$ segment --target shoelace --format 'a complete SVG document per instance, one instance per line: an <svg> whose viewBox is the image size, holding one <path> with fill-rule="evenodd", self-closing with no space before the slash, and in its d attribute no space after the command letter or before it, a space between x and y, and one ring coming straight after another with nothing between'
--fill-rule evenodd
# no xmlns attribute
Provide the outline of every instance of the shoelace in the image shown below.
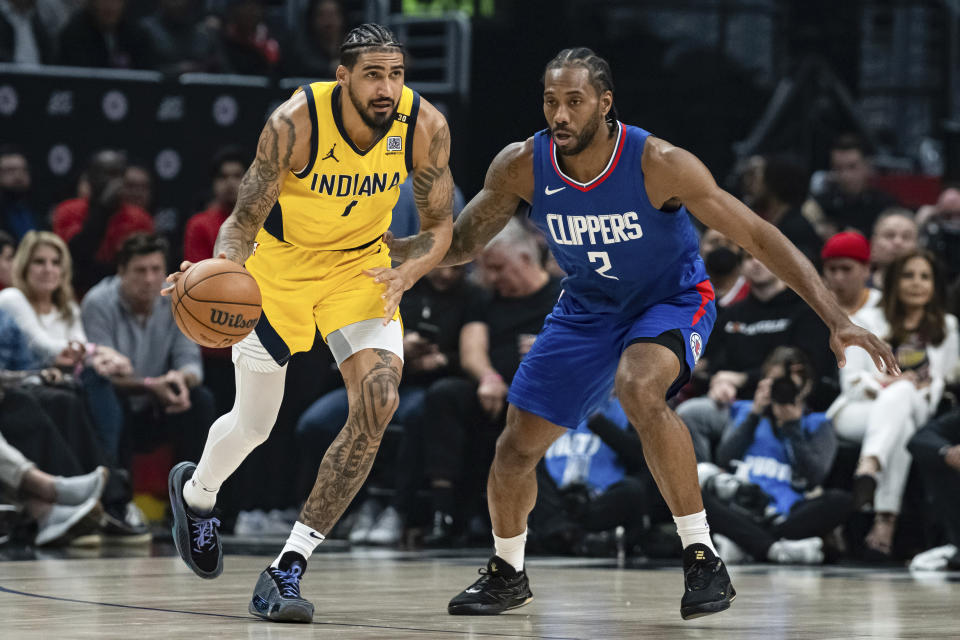
<svg viewBox="0 0 960 640"><path fill-rule="evenodd" d="M300 598L300 580L302 573L302 568L298 565L294 564L289 571L284 571L277 568L271 568L272 574L278 582L282 597L287 598Z"/></svg>
<svg viewBox="0 0 960 640"><path fill-rule="evenodd" d="M215 527L219 528L221 523L219 519L215 517L198 519L192 523L194 530L194 537L195 551L200 552L212 546L214 538Z"/></svg>

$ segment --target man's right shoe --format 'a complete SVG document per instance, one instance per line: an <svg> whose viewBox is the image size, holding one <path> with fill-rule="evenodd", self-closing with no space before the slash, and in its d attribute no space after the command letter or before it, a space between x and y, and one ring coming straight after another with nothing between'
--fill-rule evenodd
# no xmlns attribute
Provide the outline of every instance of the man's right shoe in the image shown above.
<svg viewBox="0 0 960 640"><path fill-rule="evenodd" d="M300 591L300 583L306 568L306 560L297 552L287 551L280 559L279 567L269 567L261 573L255 588L248 610L251 614L264 619L277 622L291 622L308 623L313 621L314 605L302 597Z"/></svg>
<svg viewBox="0 0 960 640"><path fill-rule="evenodd" d="M181 558L199 577L207 579L217 578L223 571L223 554L219 534L220 520L213 515L201 516L193 513L185 502L183 496L184 483L191 478L196 468L193 462L181 462L172 469L168 477L168 487L173 517L172 534L176 548Z"/></svg>
<svg viewBox="0 0 960 640"><path fill-rule="evenodd" d="M731 583L725 564L708 546L700 543L689 545L683 552L683 563L685 590L681 604L681 617L686 620L700 617L727 610L736 596L736 592Z"/></svg>
<svg viewBox="0 0 960 640"><path fill-rule="evenodd" d="M529 603L533 598L525 571L518 571L511 565L495 554L488 562L486 567L479 569L481 578L452 599L448 606L448 613L452 615L496 615Z"/></svg>

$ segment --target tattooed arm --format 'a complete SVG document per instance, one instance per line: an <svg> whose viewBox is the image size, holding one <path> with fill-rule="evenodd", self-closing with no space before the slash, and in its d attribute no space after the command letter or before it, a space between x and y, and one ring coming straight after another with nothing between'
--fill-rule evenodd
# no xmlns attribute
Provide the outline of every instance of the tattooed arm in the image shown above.
<svg viewBox="0 0 960 640"><path fill-rule="evenodd" d="M255 159L243 177L239 187L238 198L234 210L221 227L215 244L214 255L224 254L228 259L243 265L252 252L255 237L277 200L284 177L288 171L301 169L308 160L311 124L304 94L299 92L279 107L268 120L260 136Z"/></svg>
<svg viewBox="0 0 960 640"><path fill-rule="evenodd" d="M483 189L467 204L456 221L450 246L439 266L449 266L469 262L479 254L490 240L503 228L516 211L521 200L532 202L534 180L532 166L533 149L532 138L526 141L510 144L501 151L492 162L487 172ZM405 260L411 252L410 246L414 238L395 239L391 246L392 256L398 260Z"/></svg>
<svg viewBox="0 0 960 640"><path fill-rule="evenodd" d="M445 118L427 100L422 100L413 141L413 193L420 219L420 233L403 240L402 257L396 261L404 263L395 269L378 268L365 271L377 282L385 285L384 300L384 323L389 322L397 308L403 293L425 274L435 267L449 247L452 229L453 179L449 168L450 134ZM391 256L395 245L390 242Z"/></svg>

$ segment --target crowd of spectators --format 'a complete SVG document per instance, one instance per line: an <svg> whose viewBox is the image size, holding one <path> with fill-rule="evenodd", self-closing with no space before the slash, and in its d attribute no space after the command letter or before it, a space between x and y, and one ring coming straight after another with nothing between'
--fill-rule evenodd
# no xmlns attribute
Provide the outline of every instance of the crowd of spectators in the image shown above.
<svg viewBox="0 0 960 640"><path fill-rule="evenodd" d="M774 273L713 229L701 229L701 253L717 293L718 321L692 379L672 402L692 436L708 516L726 560L815 564L840 558L913 560L913 567L929 569L960 566L960 404L957 400L960 216L960 189L947 185L937 199L914 213L874 186L869 150L858 137L845 135L831 149L829 172L814 180L800 160L778 153L748 160L737 195L788 237L820 268L824 281L850 318L890 342L905 374L897 378L878 372L862 350L848 350L846 368L838 370L825 325ZM109 537L126 542L149 540L149 529L133 498L141 453L168 450L167 461L198 458L210 423L234 403L229 350L202 350L179 333L160 293L172 260L210 258L218 229L232 210L249 157L230 147L212 157L207 205L176 230L154 216L152 172L105 148L90 159L75 195L46 213L31 206L32 174L23 152L0 146L0 483L22 508L37 545ZM511 379L560 293L562 275L521 211L473 266L435 269L403 297L406 365L399 407L371 480L334 533L357 544L447 546L488 542L483 481L505 418L505 400ZM342 8L333 0L306 2L302 29L283 50L264 23L262 0L227 1L223 13L206 13L202 3L160 0L155 11L135 17L124 0L72 3L37 0L0 0L0 58L26 63L56 62L164 70L330 75L343 29ZM680 547L658 535L671 520L643 458L643 448L613 395L597 413L556 442L537 471L541 490L530 521L531 546L551 553L631 553L675 556ZM312 486L319 459L346 419L346 395L320 340L310 358L315 372L297 403L284 404L276 437L291 491L270 491L269 481L255 500L226 496L227 522L239 533L263 533L290 517ZM391 228L401 237L417 231L410 185L403 186ZM71 18L57 25L46 22L50 4L76 6Z"/></svg>
<svg viewBox="0 0 960 640"><path fill-rule="evenodd" d="M286 3L266 0L230 0L226 2L181 0L0 0L0 61L29 65L49 64L119 69L150 69L173 75L192 72L270 75L330 78L338 65L339 47L344 35L344 8L340 0L312 0L294 5L302 14L292 25L278 16L285 15Z"/></svg>

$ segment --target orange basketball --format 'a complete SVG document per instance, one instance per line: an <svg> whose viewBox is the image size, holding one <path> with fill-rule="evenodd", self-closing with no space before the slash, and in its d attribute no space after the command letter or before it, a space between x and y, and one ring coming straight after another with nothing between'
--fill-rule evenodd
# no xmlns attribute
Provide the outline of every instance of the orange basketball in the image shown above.
<svg viewBox="0 0 960 640"><path fill-rule="evenodd" d="M179 328L187 337L201 346L219 348L230 346L240 341L254 329L260 317L262 300L259 288L255 280L245 268L230 260L215 258L193 264L178 281L171 295L172 312Z"/></svg>

